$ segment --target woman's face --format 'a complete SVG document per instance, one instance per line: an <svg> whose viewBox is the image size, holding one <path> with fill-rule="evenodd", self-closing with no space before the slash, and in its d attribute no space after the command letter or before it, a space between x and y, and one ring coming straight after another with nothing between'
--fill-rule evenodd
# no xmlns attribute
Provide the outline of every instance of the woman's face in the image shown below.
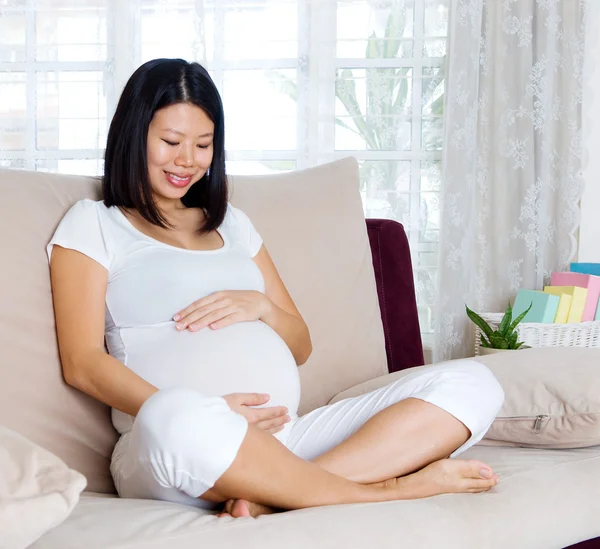
<svg viewBox="0 0 600 549"><path fill-rule="evenodd" d="M157 202L181 199L193 184L202 178L210 166L213 155L213 146L214 124L203 110L196 106L186 103L178 103L156 111L149 126L147 144L148 169L151 186Z"/></svg>

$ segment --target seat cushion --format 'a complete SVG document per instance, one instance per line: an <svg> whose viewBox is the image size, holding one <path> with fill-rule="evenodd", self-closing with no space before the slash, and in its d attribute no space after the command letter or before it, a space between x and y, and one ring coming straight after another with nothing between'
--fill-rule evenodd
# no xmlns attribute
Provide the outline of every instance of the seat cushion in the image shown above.
<svg viewBox="0 0 600 549"><path fill-rule="evenodd" d="M488 549L562 547L600 535L600 447L570 450L549 450L518 448L496 448L475 446L460 457L484 460L500 475L500 483L488 493L445 495L418 500L370 504L341 505L301 510L251 519L218 518L199 510L156 501L122 500L108 497L84 496L69 518L33 545L31 549L173 549L196 549L200 547L242 547L246 549L326 549L403 548Z"/></svg>

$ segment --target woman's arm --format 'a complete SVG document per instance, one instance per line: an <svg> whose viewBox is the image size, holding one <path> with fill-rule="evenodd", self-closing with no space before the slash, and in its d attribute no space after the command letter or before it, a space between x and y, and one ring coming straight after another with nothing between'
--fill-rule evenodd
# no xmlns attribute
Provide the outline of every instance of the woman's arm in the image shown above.
<svg viewBox="0 0 600 549"><path fill-rule="evenodd" d="M271 327L285 342L291 351L298 365L305 364L312 351L312 345L308 328L287 290L267 250L263 244L254 259L264 278L266 299L265 313L261 315L260 319Z"/></svg>
<svg viewBox="0 0 600 549"><path fill-rule="evenodd" d="M106 269L82 253L55 245L51 257L51 282L59 349L64 378L66 382L100 401L125 413L135 416L144 402L158 390L128 368L123 363L107 354L104 347L105 300L108 276Z"/></svg>

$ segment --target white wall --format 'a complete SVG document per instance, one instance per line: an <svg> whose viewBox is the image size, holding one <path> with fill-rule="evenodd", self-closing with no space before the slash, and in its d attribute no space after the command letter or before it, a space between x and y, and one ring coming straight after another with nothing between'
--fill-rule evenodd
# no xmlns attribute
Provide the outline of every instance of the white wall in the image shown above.
<svg viewBox="0 0 600 549"><path fill-rule="evenodd" d="M586 36L586 65L584 71L584 77L585 83L582 107L583 153L583 169L582 174L585 185L581 206L581 222L579 234L579 245L578 260L582 262L600 262L600 58L600 39L598 39L598 29L600 21L600 1L588 2L588 18Z"/></svg>

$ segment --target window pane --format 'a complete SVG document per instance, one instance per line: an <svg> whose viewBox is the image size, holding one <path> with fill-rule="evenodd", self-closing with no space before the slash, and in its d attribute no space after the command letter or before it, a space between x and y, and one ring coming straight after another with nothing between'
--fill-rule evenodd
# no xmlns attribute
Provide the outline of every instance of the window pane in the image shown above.
<svg viewBox="0 0 600 549"><path fill-rule="evenodd" d="M225 132L227 150L296 150L297 104L294 97L297 82L295 70L264 71L260 70L233 70L224 72L222 96L226 117Z"/></svg>
<svg viewBox="0 0 600 549"><path fill-rule="evenodd" d="M445 85L443 68L437 67L423 68L422 93L422 115L442 115L444 108L444 95Z"/></svg>
<svg viewBox="0 0 600 549"><path fill-rule="evenodd" d="M101 72L86 72L63 71L59 72L43 72L37 74L38 92L36 100L37 112L37 148L41 150L50 149L76 149L101 148L105 147L106 131L106 99L104 95L103 76Z"/></svg>
<svg viewBox="0 0 600 549"><path fill-rule="evenodd" d="M27 148L26 139L26 120L23 118L9 118L0 117L0 150L24 150Z"/></svg>
<svg viewBox="0 0 600 549"><path fill-rule="evenodd" d="M419 221L418 226L420 243L433 243L438 242L439 237L440 219L440 215L439 192L420 192L421 202L421 206L419 214Z"/></svg>
<svg viewBox="0 0 600 549"><path fill-rule="evenodd" d="M297 165L295 160L286 160L266 161L226 161L226 170L229 175L266 175L286 172L295 170Z"/></svg>
<svg viewBox="0 0 600 549"><path fill-rule="evenodd" d="M411 69L339 69L336 85L336 150L411 150L411 121L408 117L412 110L412 86Z"/></svg>
<svg viewBox="0 0 600 549"><path fill-rule="evenodd" d="M425 36L436 37L447 37L448 21L449 0L426 0L424 11L424 32Z"/></svg>
<svg viewBox="0 0 600 549"><path fill-rule="evenodd" d="M337 56L344 58L393 58L412 57L413 53L414 13L413 0L389 0L375 3L363 0L355 2L338 2L337 15Z"/></svg>
<svg viewBox="0 0 600 549"><path fill-rule="evenodd" d="M37 146L38 150L55 149L61 150L70 149L76 150L81 149L104 149L106 142L106 120L98 119L63 119L50 118L38 121L37 134Z"/></svg>
<svg viewBox="0 0 600 549"><path fill-rule="evenodd" d="M12 72L0 72L0 149L5 150L23 150L27 149L26 140L27 99L26 90L26 77L25 73Z"/></svg>
<svg viewBox="0 0 600 549"><path fill-rule="evenodd" d="M36 161L36 171L59 173L87 176L95 176L102 175L103 171L103 159L40 159Z"/></svg>
<svg viewBox="0 0 600 549"><path fill-rule="evenodd" d="M359 165L361 184L361 189L365 190L388 191L392 190L398 192L408 192L410 189L411 165L410 161L372 161L359 161Z"/></svg>
<svg viewBox="0 0 600 549"><path fill-rule="evenodd" d="M443 138L443 117L432 117L430 118L423 118L422 123L422 148L427 151L442 150Z"/></svg>
<svg viewBox="0 0 600 549"><path fill-rule="evenodd" d="M446 55L446 51L447 45L446 39L428 39L424 41L423 48L423 56L429 58L442 58Z"/></svg>
<svg viewBox="0 0 600 549"><path fill-rule="evenodd" d="M106 59L106 44L107 40L106 17L104 8L100 6L95 9L43 9L39 8L35 10L36 24L36 37L37 41L36 56L37 61L96 61Z"/></svg>
<svg viewBox="0 0 600 549"><path fill-rule="evenodd" d="M26 159L0 159L0 167L8 169L26 169Z"/></svg>
<svg viewBox="0 0 600 549"><path fill-rule="evenodd" d="M24 62L26 59L26 18L23 12L8 11L4 13L2 7L0 7L0 62Z"/></svg>
<svg viewBox="0 0 600 549"><path fill-rule="evenodd" d="M202 61L206 55L205 48L205 41L206 27L212 28L213 22L213 15L211 10L199 10L194 1L169 2L168 6L165 2L145 0L143 6L141 24L142 62L157 58L182 58L188 60Z"/></svg>
<svg viewBox="0 0 600 549"><path fill-rule="evenodd" d="M226 9L224 16L224 58L233 60L246 59L291 58L297 57L298 51L298 2L266 1L237 3L234 9Z"/></svg>
<svg viewBox="0 0 600 549"><path fill-rule="evenodd" d="M441 161L421 161L420 182L420 191L428 191L439 192L441 189Z"/></svg>
<svg viewBox="0 0 600 549"><path fill-rule="evenodd" d="M106 118L106 99L104 93L103 73L98 72L55 71L57 72L41 72L37 74L37 118L53 117L58 118Z"/></svg>

